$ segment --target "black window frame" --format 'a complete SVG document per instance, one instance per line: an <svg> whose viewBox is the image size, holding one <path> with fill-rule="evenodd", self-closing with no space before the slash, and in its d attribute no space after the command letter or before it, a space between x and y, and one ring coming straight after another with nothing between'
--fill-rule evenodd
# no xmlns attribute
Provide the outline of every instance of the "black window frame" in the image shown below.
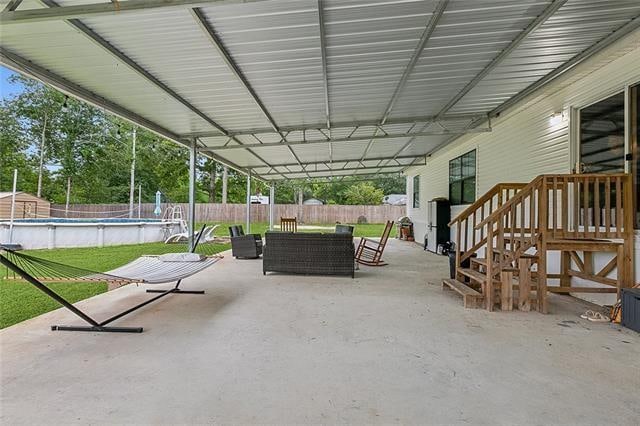
<svg viewBox="0 0 640 426"><path fill-rule="evenodd" d="M472 204L476 199L476 185L477 163L477 150L473 149L449 161L449 200L451 205L461 205Z"/></svg>
<svg viewBox="0 0 640 426"><path fill-rule="evenodd" d="M420 193L419 195L420 188L420 175L415 175L413 178L413 184L412 189L413 193L412 202L412 208L419 208L420 206Z"/></svg>

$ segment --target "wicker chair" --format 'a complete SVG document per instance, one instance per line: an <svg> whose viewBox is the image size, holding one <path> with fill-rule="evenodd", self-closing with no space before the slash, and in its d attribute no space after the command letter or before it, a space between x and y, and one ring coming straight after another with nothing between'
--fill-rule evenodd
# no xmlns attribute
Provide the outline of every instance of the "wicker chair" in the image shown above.
<svg viewBox="0 0 640 426"><path fill-rule="evenodd" d="M373 240L363 237L356 251L355 260L358 263L369 266L383 266L388 265L382 259L382 255L394 223L393 221L388 221L385 227L382 235L380 241Z"/></svg>
<svg viewBox="0 0 640 426"><path fill-rule="evenodd" d="M245 235L241 225L234 225L229 228L229 234L231 238L232 254L235 258L254 259L259 258L263 251L263 246L261 234L253 234Z"/></svg>
<svg viewBox="0 0 640 426"><path fill-rule="evenodd" d="M335 229L335 233L339 233L339 234L343 233L353 235L354 228L355 227L350 225L336 224Z"/></svg>
<svg viewBox="0 0 640 426"><path fill-rule="evenodd" d="M270 272L281 272L316 275L345 275L354 276L354 250L353 237L347 234L294 233L277 232L266 232L265 237L265 244L263 258L263 273Z"/></svg>
<svg viewBox="0 0 640 426"><path fill-rule="evenodd" d="M282 232L297 232L297 219L296 217L292 218L285 218L281 217L280 222L280 228Z"/></svg>

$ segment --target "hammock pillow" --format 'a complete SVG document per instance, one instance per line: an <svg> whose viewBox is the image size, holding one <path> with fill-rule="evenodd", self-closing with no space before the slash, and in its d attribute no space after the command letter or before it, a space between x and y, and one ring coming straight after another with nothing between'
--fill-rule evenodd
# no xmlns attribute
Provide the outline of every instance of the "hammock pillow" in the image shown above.
<svg viewBox="0 0 640 426"><path fill-rule="evenodd" d="M193 253L169 253L167 254L159 255L158 259L163 262L199 262L205 259L207 257L201 254Z"/></svg>

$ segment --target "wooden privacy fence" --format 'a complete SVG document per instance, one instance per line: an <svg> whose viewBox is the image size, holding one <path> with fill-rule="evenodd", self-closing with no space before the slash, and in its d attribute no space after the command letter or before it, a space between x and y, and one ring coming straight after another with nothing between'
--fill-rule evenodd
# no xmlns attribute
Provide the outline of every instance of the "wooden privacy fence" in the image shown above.
<svg viewBox="0 0 640 426"><path fill-rule="evenodd" d="M364 218L365 223L383 223L389 220L395 220L406 215L406 206L378 205L312 205L276 204L274 222L278 223L280 217L297 217L301 223L323 224L339 222L344 223L356 223ZM65 212L65 205L59 204L52 204L51 217L86 218L129 218L129 204L73 204L69 206L68 213ZM246 219L246 204L196 203L196 217L198 221L235 222L243 223ZM269 205L252 204L251 209L251 222L269 222ZM156 218L153 212L155 208L155 203L145 203L141 205L140 218ZM185 217L188 210L188 203L176 204L182 206ZM135 204L134 218L138 218L138 208ZM163 212L170 205L162 204Z"/></svg>

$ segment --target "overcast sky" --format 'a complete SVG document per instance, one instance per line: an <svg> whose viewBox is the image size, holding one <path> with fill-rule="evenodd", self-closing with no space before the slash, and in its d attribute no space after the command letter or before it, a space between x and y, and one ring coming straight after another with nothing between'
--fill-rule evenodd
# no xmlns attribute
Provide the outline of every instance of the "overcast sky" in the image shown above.
<svg viewBox="0 0 640 426"><path fill-rule="evenodd" d="M22 85L16 84L12 84L7 81L9 77L14 74L14 72L0 65L0 93L2 98L9 97L14 95L22 90Z"/></svg>

